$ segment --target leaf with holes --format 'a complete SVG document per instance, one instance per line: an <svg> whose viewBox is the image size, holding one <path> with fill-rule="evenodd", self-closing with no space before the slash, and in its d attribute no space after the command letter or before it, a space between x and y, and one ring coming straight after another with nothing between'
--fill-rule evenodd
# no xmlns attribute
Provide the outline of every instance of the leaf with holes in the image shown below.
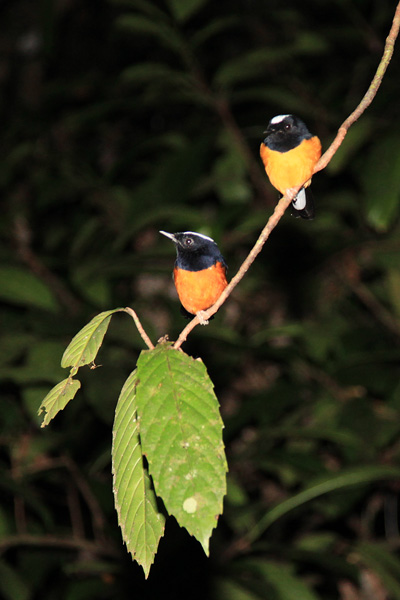
<svg viewBox="0 0 400 600"><path fill-rule="evenodd" d="M101 345L109 324L112 314L119 312L124 309L119 308L100 313L95 317L82 329L76 334L64 352L61 363L61 367L70 367L78 368L94 361Z"/></svg>
<svg viewBox="0 0 400 600"><path fill-rule="evenodd" d="M76 380L70 377L61 382L51 389L42 402L38 411L39 417L43 411L45 413L41 427L45 427L60 411L64 409L66 405L75 395L81 385L79 380Z"/></svg>
<svg viewBox="0 0 400 600"><path fill-rule="evenodd" d="M137 409L140 421L140 435L143 452L146 456L157 495L162 498L168 513L173 514L179 523L198 539L207 554L210 535L222 510L222 503L226 490L226 475L227 467L222 436L223 425L219 412L219 407L212 383L202 362L172 348L170 344L163 343L150 351L143 351L138 359Z"/></svg>
<svg viewBox="0 0 400 600"><path fill-rule="evenodd" d="M125 382L118 401L115 417L113 431L112 463L115 503L123 538L129 551L133 557L142 567L147 578L157 550L159 541L163 534L165 519L158 509L157 501L150 477L144 466L136 416L135 394L136 386L136 372L134 370Z"/></svg>

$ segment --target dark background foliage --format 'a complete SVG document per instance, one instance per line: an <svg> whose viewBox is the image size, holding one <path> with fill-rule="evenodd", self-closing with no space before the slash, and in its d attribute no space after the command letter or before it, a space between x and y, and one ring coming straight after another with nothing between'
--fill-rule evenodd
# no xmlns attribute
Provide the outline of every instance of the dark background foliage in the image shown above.
<svg viewBox="0 0 400 600"><path fill-rule="evenodd" d="M399 93L399 48L373 104L352 129L329 167L313 179L318 215L312 223L285 216L239 287L209 326L194 330L184 348L188 353L204 358L221 404L230 472L225 510L212 539L210 557L170 519L148 582L124 550L113 504L110 453L113 413L120 388L144 346L127 314L116 314L100 354L101 368L85 371L79 395L46 430L40 429L36 410L47 391L65 375L59 365L63 350L78 329L100 310L133 305L154 342L166 333L174 340L184 325L171 279L174 249L157 231L199 230L217 239L233 275L252 246L278 199L259 163L258 150L266 124L273 115L291 111L301 116L327 147L341 122L361 100L377 67L395 8L388 0L283 1L267 0L197 0L45 1L3 0L0 4L1 155L0 178L2 205L0 263L1 336L0 340L1 414L0 595L6 599L192 598L293 600L360 600L400 598L398 506L399 483L391 478L339 489L300 504L265 529L258 524L268 509L311 487L318 478L374 470L399 463L400 395ZM255 532L250 547L241 541L250 530Z"/></svg>

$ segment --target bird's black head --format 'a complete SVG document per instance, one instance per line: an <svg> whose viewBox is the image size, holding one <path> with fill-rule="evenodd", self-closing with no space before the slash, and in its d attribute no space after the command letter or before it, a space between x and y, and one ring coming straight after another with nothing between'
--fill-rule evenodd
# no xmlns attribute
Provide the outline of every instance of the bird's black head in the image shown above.
<svg viewBox="0 0 400 600"><path fill-rule="evenodd" d="M288 115L278 115L272 118L269 123L265 133L267 134L264 140L265 145L272 150L279 152L286 152L296 147L305 139L310 139L312 135L303 121L294 115L286 114Z"/></svg>
<svg viewBox="0 0 400 600"><path fill-rule="evenodd" d="M198 271L208 268L217 262L221 262L225 267L225 262L221 254L217 245L211 237L198 233L189 231L176 233L172 234L164 231L159 232L172 240L176 246L177 255L176 266L185 270Z"/></svg>

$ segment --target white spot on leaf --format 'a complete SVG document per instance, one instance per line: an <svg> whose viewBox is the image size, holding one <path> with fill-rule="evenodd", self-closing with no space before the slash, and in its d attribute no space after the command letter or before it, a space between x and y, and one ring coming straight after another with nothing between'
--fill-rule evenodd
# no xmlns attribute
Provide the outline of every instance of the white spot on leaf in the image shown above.
<svg viewBox="0 0 400 600"><path fill-rule="evenodd" d="M184 511L190 514L196 512L197 508L197 502L193 497L189 497L191 498L188 498L184 501L183 506Z"/></svg>

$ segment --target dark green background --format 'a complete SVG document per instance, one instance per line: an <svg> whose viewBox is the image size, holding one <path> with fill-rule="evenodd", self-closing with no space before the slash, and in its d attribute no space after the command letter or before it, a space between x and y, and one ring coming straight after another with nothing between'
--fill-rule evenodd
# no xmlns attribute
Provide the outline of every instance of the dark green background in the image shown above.
<svg viewBox="0 0 400 600"><path fill-rule="evenodd" d="M313 178L317 215L313 223L284 217L250 270L208 328L197 327L183 349L203 358L220 399L230 471L225 511L212 538L210 557L170 519L148 582L124 550L113 504L110 454L113 413L121 386L135 364L143 344L127 314L115 315L99 356L100 369L83 371L81 392L45 431L39 428L38 406L51 387L67 375L58 364L71 337L98 311L133 305L153 341L166 334L175 339L184 325L171 277L175 249L158 231L199 230L217 240L233 276L255 241L278 199L261 166L257 151L269 118L290 111L302 117L327 149L337 129L362 98L379 63L396 6L387 0L303 0L212 0L41 1L0 1L1 161L0 338L1 416L0 595L7 599L193 598L226 600L376 600L400 597L398 506L399 482L391 479L339 490L306 503L285 515L244 550L239 542L270 508L309 486L316 478L400 463L400 275L399 200L400 194L399 47L372 106L353 127L330 166Z"/></svg>

